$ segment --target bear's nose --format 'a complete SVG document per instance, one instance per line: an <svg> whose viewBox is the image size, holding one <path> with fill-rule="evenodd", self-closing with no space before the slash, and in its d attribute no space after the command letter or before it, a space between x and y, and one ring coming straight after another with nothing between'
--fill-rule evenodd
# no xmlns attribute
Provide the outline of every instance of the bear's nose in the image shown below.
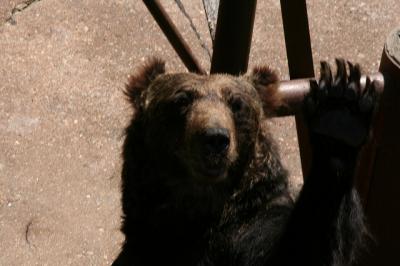
<svg viewBox="0 0 400 266"><path fill-rule="evenodd" d="M224 154L226 153L228 149L230 144L230 140L229 131L225 128L209 128L205 130L203 137L205 147L207 150L209 152L217 154Z"/></svg>

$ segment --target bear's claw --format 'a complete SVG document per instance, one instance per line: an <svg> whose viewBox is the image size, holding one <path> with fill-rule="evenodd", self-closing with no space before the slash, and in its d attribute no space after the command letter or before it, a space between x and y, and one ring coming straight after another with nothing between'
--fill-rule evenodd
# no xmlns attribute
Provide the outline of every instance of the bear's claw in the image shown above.
<svg viewBox="0 0 400 266"><path fill-rule="evenodd" d="M343 142L348 145L355 147L360 146L365 140L368 134L372 113L377 101L376 85L367 77L365 90L362 90L360 82L361 74L360 66L357 64L353 64L342 59L336 59L337 71L335 76L333 77L330 65L326 62L321 62L321 72L319 82L311 81L311 89L310 93L305 100L306 115L312 132L320 135L324 135Z"/></svg>

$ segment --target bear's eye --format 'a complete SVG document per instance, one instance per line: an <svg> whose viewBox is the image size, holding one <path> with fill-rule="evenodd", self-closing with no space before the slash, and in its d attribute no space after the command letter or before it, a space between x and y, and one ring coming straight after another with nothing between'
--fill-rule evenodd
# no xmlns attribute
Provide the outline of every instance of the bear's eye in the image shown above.
<svg viewBox="0 0 400 266"><path fill-rule="evenodd" d="M246 103L239 97L234 97L230 100L230 104L232 111L234 113L242 111L245 107Z"/></svg>
<svg viewBox="0 0 400 266"><path fill-rule="evenodd" d="M191 103L192 99L191 95L190 95L186 92L181 91L181 92L176 93L173 100L174 104L180 107L185 107L189 105Z"/></svg>

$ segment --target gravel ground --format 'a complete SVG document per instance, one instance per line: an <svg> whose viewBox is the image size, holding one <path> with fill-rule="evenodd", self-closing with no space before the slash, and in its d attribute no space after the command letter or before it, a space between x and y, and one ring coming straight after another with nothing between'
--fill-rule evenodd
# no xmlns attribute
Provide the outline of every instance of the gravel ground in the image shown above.
<svg viewBox="0 0 400 266"><path fill-rule="evenodd" d="M123 131L131 112L121 92L129 73L148 56L157 55L166 59L169 71L186 71L141 1L127 0L1 0L0 5L0 231L0 265L109 265L118 252L123 237L119 232L120 215L119 190L121 161L120 156ZM385 38L392 29L400 24L400 1L396 0L346 0L320 1L308 1L309 17L314 61L327 60L333 62L334 57L343 57L362 64L366 72L373 72L377 70ZM277 70L282 79L288 79L288 74L279 4L279 0L265 0L258 3L250 65L268 64ZM187 19L173 1L161 1L204 66L208 70L211 44L201 0L181 0L201 37L201 41L196 37ZM294 194L300 189L302 181L295 128L293 118L272 119L271 128L280 145L283 159L291 173L291 186Z"/></svg>

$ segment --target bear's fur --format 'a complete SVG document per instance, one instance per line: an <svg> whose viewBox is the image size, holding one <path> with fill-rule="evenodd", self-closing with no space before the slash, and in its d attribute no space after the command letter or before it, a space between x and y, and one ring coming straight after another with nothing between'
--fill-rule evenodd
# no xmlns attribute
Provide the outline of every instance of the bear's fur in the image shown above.
<svg viewBox="0 0 400 266"><path fill-rule="evenodd" d="M126 130L126 137L123 149L122 194L124 246L114 265L337 265L352 262L355 246L363 233L363 217L357 196L351 186L345 187L335 181L336 170L327 162L331 156L323 149L317 152L318 158L305 185L298 201L295 205L287 188L287 172L282 166L277 148L268 130L267 118L281 103L278 91L278 78L268 67L256 68L249 74L236 77L222 74L205 76L189 73L165 74L164 62L158 59L151 59L131 77L125 91L128 99L136 112Z"/></svg>

